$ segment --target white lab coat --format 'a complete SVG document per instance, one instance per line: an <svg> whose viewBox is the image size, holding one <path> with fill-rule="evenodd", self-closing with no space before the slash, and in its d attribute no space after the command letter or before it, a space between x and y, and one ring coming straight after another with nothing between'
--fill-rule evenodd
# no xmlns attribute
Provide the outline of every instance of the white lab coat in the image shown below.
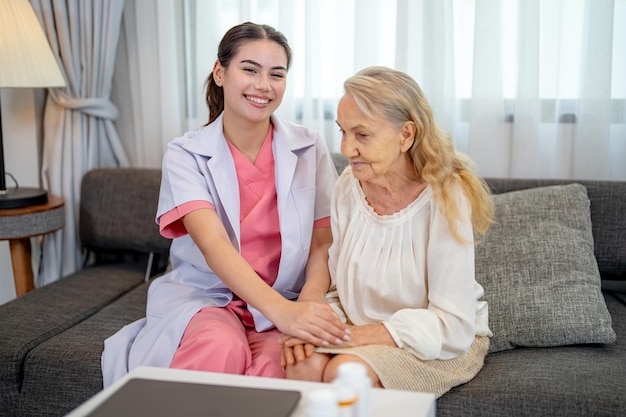
<svg viewBox="0 0 626 417"><path fill-rule="evenodd" d="M128 325L106 340L102 358L103 382L106 387L138 365L168 367L178 346L186 326L196 312L207 306L226 306L232 299L232 293L207 265L202 254L188 234L173 240L170 252L172 270L154 281L149 288L146 317ZM314 220L329 216L332 188L337 176L332 159L324 141L318 134L306 128L282 121L273 115L274 135L272 148L275 161L277 197L282 249L277 278L273 288L289 299L296 299L304 283L304 273L310 246ZM239 192L234 162L223 134L222 115L215 122L194 132L189 132L169 143L163 162L162 179L157 217L186 202L197 200L209 201L215 208L235 248L239 249ZM274 326L259 311L250 306L257 331L263 331Z"/></svg>

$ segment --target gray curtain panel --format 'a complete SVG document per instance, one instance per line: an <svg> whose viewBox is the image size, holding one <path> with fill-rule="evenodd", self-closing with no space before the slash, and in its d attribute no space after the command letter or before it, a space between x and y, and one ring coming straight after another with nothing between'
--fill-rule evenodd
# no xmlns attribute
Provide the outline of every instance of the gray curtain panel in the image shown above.
<svg viewBox="0 0 626 417"><path fill-rule="evenodd" d="M77 224L80 184L83 174L89 170L101 167L128 166L128 161L113 122L118 117L118 110L109 99L124 0L30 0L40 21L67 82L67 88L48 89L48 97L45 105L42 174L44 184L50 193L64 197L66 217L64 230L45 237L42 250L42 259L36 285L41 286L74 272L81 267L81 254L78 237Z"/></svg>

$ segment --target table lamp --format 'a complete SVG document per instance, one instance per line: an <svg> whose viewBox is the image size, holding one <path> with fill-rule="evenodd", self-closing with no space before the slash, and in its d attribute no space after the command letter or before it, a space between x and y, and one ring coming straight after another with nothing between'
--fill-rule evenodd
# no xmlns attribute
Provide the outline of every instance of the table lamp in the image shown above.
<svg viewBox="0 0 626 417"><path fill-rule="evenodd" d="M25 88L61 87L65 86L65 80L58 66L47 40L28 0L0 0L0 88L27 87ZM48 198L46 190L20 187L12 175L16 187L7 189L2 134L2 116L0 107L0 209L16 208L46 203Z"/></svg>

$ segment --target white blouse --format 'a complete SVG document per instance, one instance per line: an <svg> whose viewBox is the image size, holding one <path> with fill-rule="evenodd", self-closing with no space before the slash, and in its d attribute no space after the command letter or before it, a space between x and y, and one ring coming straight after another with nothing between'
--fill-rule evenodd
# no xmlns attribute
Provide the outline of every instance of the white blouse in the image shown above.
<svg viewBox="0 0 626 417"><path fill-rule="evenodd" d="M407 207L391 215L378 215L368 204L358 181L352 175L349 166L342 174L335 185L331 203L331 222L333 242L329 251L329 264L331 275L331 289L326 299L342 319L355 325L383 323L397 345L422 359L450 359L463 355L469 348L476 336L492 336L488 326L488 305L482 298L485 291L474 279L474 245L461 243L452 236L444 216L438 209L430 185ZM474 240L469 214L470 207L463 193L459 192L460 209L466 221L459 222L459 231L469 242Z"/></svg>

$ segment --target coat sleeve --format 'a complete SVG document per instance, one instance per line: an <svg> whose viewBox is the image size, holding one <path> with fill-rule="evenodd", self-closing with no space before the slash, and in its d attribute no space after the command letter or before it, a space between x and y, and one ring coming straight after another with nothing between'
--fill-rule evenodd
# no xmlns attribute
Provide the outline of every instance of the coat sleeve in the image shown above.
<svg viewBox="0 0 626 417"><path fill-rule="evenodd" d="M192 201L198 201L205 202L212 206L215 206L214 197L211 195L204 172L199 165L205 163L207 158L202 158L184 149L183 146L187 137L182 137L174 140L168 144L163 160L162 167L162 176L156 220L159 224L159 218L164 214L169 212L174 209Z"/></svg>

